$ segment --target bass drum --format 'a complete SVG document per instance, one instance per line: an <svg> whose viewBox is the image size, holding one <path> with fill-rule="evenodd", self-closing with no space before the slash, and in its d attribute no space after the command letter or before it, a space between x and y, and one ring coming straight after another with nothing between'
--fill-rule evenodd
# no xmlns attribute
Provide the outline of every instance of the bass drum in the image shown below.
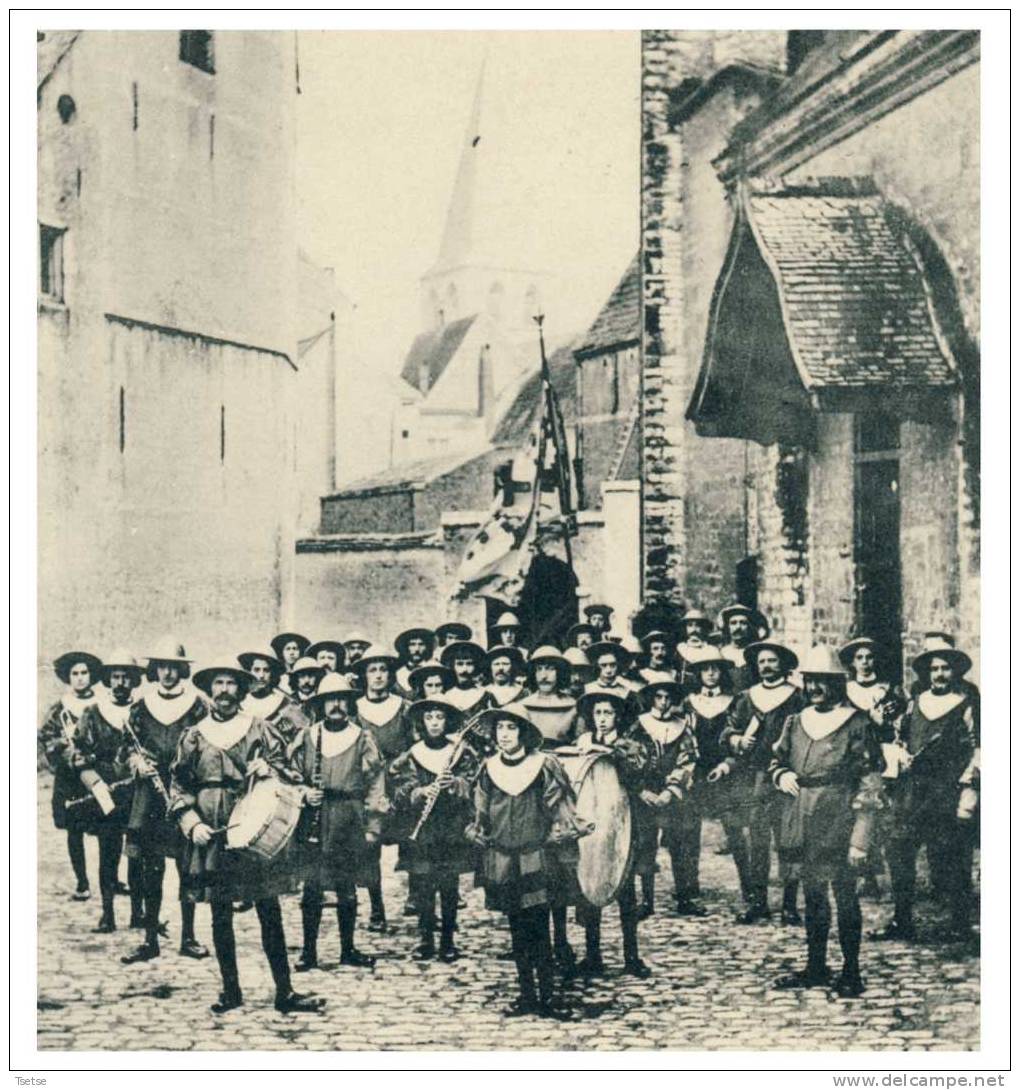
<svg viewBox="0 0 1020 1090"><path fill-rule="evenodd" d="M226 844L229 849L242 850L265 862L273 860L287 845L294 833L301 815L303 794L299 789L270 777L255 781L248 793L235 806L230 816L226 831Z"/></svg>
<svg viewBox="0 0 1020 1090"><path fill-rule="evenodd" d="M585 898L594 907L603 908L615 899L630 868L632 845L632 812L628 794L620 782L611 758L608 754L596 752L580 753L575 749L566 748L555 752L571 782L577 798L576 810L579 816L594 825L593 833L578 840L579 861L577 869L578 883Z"/></svg>

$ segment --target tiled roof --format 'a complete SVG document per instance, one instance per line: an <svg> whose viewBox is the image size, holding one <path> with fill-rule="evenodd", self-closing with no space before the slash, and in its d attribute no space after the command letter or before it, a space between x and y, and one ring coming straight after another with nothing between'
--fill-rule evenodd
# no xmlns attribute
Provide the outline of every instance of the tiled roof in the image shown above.
<svg viewBox="0 0 1020 1090"><path fill-rule="evenodd" d="M379 489L397 489L418 484L428 484L468 463L478 456L478 450L467 453L462 452L416 461L403 463L389 468L369 477L357 480L345 485L332 494L336 496L344 496Z"/></svg>
<svg viewBox="0 0 1020 1090"><path fill-rule="evenodd" d="M640 290L639 255L634 258L592 325L574 349L575 355L580 356L591 355L619 345L637 342L640 337Z"/></svg>
<svg viewBox="0 0 1020 1090"><path fill-rule="evenodd" d="M939 340L933 320L922 269L911 246L883 197L865 180L833 179L806 186L750 192L747 207L754 236L778 284L787 334L804 383L807 387L948 386L955 382L954 368Z"/></svg>
<svg viewBox="0 0 1020 1090"><path fill-rule="evenodd" d="M431 390L460 346L467 332L477 316L473 315L447 324L436 330L421 334L413 342L402 367L401 376L413 387L424 394ZM423 372L428 376L427 386L423 388L422 378Z"/></svg>
<svg viewBox="0 0 1020 1090"><path fill-rule="evenodd" d="M492 440L495 445L521 445L526 443L531 429L537 417L541 392L541 372L537 371L526 380L494 431ZM556 349L548 361L552 386L557 395L565 424L572 424L576 418L576 381L574 353L570 345Z"/></svg>

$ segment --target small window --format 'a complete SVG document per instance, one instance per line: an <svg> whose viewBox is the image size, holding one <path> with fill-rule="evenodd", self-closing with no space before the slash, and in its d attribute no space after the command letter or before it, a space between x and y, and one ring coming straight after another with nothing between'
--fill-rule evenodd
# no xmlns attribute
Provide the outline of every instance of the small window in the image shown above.
<svg viewBox="0 0 1020 1090"><path fill-rule="evenodd" d="M180 60L210 74L215 74L213 32L206 30L189 30L180 32L179 56Z"/></svg>
<svg viewBox="0 0 1020 1090"><path fill-rule="evenodd" d="M40 224L40 247L39 294L44 298L57 302L64 302L64 283L63 252L65 229Z"/></svg>

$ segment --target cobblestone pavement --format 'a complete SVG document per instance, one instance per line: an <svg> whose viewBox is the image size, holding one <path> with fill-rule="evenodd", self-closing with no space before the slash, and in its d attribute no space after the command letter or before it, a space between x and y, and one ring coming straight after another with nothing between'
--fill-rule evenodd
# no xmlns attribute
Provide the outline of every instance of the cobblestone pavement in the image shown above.
<svg viewBox="0 0 1020 1090"><path fill-rule="evenodd" d="M119 931L109 936L91 933L99 914L95 841L89 837L89 867L95 893L88 903L72 902L64 838L49 822L49 777L40 779L38 1048L94 1050L449 1050L533 1049L882 1050L972 1050L979 1047L979 968L976 950L956 945L865 944L862 961L868 991L859 1001L843 1000L821 990L785 994L768 988L773 977L803 963L803 930L771 924L743 927L731 923L737 904L732 859L714 852L721 836L714 824L706 830L701 873L708 918L693 920L670 916L668 859L663 859L656 916L641 923L641 954L654 971L647 981L623 975L615 908L606 912L602 944L610 972L605 979L571 985L565 992L572 1019L564 1023L529 1017L508 1020L500 1013L514 994L514 964L491 957L510 945L502 918L483 909L481 892L461 883L468 906L461 914L458 942L464 957L453 965L414 962L415 920L401 917L406 878L393 874L394 848L383 853L393 934L368 935L359 920L359 946L379 956L374 971L339 967L335 914L326 910L319 944L323 970L295 977L295 986L329 998L324 1016L280 1015L273 1008L271 979L260 946L254 911L235 918L245 1007L220 1017L208 1011L220 988L215 958L199 962L178 956L179 921L170 866L163 914L171 930L159 960L127 967L118 958L139 942L140 932L127 930L128 898L118 898ZM284 898L285 928L294 959L301 943L298 898ZM890 904L864 901L865 928L886 922ZM198 937L212 948L208 908L198 907ZM582 931L570 924L575 949L583 949ZM838 945L832 935L829 961L839 966ZM930 908L921 935L932 923Z"/></svg>

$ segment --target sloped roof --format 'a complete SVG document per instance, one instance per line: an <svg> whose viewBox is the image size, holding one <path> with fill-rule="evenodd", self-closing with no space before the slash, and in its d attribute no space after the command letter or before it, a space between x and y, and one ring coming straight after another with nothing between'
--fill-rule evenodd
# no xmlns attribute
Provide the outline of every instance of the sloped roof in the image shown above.
<svg viewBox="0 0 1020 1090"><path fill-rule="evenodd" d="M527 440L540 408L541 388L541 370L535 372L526 379L493 433L492 442L496 445L522 446ZM548 360L551 383L557 396L565 424L572 424L576 418L576 381L574 353L570 345L557 349Z"/></svg>
<svg viewBox="0 0 1020 1090"><path fill-rule="evenodd" d="M616 347L637 342L640 337L640 276L639 255L636 255L590 328L575 347L574 352L579 357L591 355Z"/></svg>
<svg viewBox="0 0 1020 1090"><path fill-rule="evenodd" d="M473 315L444 325L438 329L421 334L413 341L401 370L401 377L419 392L426 393L433 387L460 346L477 315ZM428 376L427 387L421 383L423 370Z"/></svg>
<svg viewBox="0 0 1020 1090"><path fill-rule="evenodd" d="M936 335L922 270L903 234L895 227L884 199L868 182L841 184L845 180L831 180L810 188L782 188L749 194L750 224L780 289L791 347L809 386L915 385L952 385L955 380L954 370Z"/></svg>
<svg viewBox="0 0 1020 1090"><path fill-rule="evenodd" d="M42 40L37 40L37 91L41 89L64 57L71 49L81 32L77 31L48 31L43 32Z"/></svg>
<svg viewBox="0 0 1020 1090"><path fill-rule="evenodd" d="M703 362L687 413L701 434L751 438L761 442L813 442L816 411L859 411L870 407L904 416L944 412L944 391L957 383L955 364L937 326L922 265L895 210L886 203L869 179L827 179L794 187L760 187L743 191L729 248L715 287Z"/></svg>
<svg viewBox="0 0 1020 1090"><path fill-rule="evenodd" d="M396 465L371 476L354 481L333 493L333 496L345 496L380 489L397 489L418 484L428 484L472 461L480 455L476 450L467 453L461 452Z"/></svg>

